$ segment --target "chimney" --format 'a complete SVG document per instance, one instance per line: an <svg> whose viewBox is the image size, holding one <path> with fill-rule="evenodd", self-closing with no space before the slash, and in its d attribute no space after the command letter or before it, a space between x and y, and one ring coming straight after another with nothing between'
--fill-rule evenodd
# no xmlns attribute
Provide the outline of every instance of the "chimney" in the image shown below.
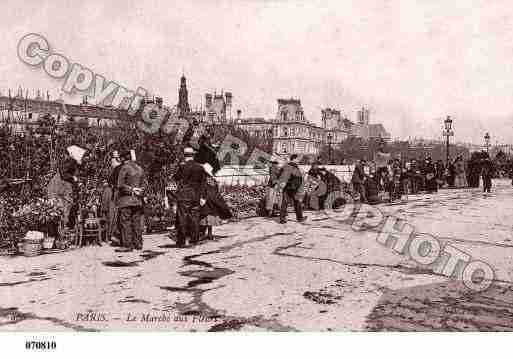
<svg viewBox="0 0 513 359"><path fill-rule="evenodd" d="M233 122L232 115L232 94L231 92L226 92L225 94L226 106L226 110L227 118L228 116L230 122Z"/></svg>
<svg viewBox="0 0 513 359"><path fill-rule="evenodd" d="M208 110L212 105L212 94L208 93L206 93L205 96L205 105L207 109Z"/></svg>

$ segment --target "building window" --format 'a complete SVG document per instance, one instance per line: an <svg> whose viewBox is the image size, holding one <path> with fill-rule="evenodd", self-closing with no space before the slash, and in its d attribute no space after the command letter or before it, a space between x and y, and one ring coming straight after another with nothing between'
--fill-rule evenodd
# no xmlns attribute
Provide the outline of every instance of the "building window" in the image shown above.
<svg viewBox="0 0 513 359"><path fill-rule="evenodd" d="M288 137L288 129L289 128L285 127L283 129L283 135L284 137Z"/></svg>
<svg viewBox="0 0 513 359"><path fill-rule="evenodd" d="M282 143L282 153L287 153L287 150L286 143Z"/></svg>

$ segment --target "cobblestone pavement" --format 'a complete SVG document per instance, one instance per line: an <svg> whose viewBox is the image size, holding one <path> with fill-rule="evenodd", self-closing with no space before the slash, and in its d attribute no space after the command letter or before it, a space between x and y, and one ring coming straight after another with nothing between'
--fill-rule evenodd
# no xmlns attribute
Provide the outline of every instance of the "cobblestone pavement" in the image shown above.
<svg viewBox="0 0 513 359"><path fill-rule="evenodd" d="M341 223L321 213L310 213L307 223L300 224L291 219L288 224L282 225L271 219L253 218L215 228L216 240L192 248L176 249L166 234L145 236L145 250L131 253L118 253L110 246L92 247L31 258L19 257L0 257L0 330L79 330L83 331L116 330L217 331L232 330L263 331L331 331L342 330L375 331L398 330L433 331L456 330L508 330L513 327L513 301L511 260L513 253L513 188L508 181L496 181L493 194L483 194L480 189L443 190L436 194L411 196L406 203L378 206L382 213L402 218L420 233L427 233L491 265L497 278L489 289L479 293L469 290L459 281L432 272L377 242L376 231L371 229L353 230L349 223Z"/></svg>

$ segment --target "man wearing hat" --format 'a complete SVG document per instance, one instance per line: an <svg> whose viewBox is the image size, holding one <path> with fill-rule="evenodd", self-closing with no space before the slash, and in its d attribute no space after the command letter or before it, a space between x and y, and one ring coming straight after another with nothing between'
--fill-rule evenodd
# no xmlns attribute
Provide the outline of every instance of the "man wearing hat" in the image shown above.
<svg viewBox="0 0 513 359"><path fill-rule="evenodd" d="M190 237L190 243L194 244L198 242L200 237L200 207L205 205L207 196L207 175L202 165L194 160L195 151L190 147L184 148L184 161L179 167L173 179L177 182L177 191L176 193L177 207L175 227L177 231L177 239L176 244L179 248L185 246L187 237Z"/></svg>
<svg viewBox="0 0 513 359"><path fill-rule="evenodd" d="M119 222L121 233L121 242L123 247L130 251L134 249L141 250L143 245L142 238L143 202L143 195L146 185L146 181L143 170L138 164L131 160L131 156L130 151L123 151L120 155L122 162L117 181L117 190L118 192L117 205L119 213Z"/></svg>

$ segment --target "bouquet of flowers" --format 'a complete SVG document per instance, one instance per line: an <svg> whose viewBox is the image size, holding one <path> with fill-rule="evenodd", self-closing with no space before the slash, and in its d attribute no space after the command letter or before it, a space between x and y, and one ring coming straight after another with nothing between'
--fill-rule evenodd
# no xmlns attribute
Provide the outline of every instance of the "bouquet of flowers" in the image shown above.
<svg viewBox="0 0 513 359"><path fill-rule="evenodd" d="M265 186L256 186L234 185L232 186L221 186L220 188L221 196L225 199L227 204L230 208L235 218L241 218L255 216L257 215L258 202L265 196L266 188Z"/></svg>
<svg viewBox="0 0 513 359"><path fill-rule="evenodd" d="M13 217L17 219L21 223L19 224L29 229L36 230L44 232L48 232L49 226L57 224L64 213L64 207L60 200L39 198L23 206L18 210L13 213Z"/></svg>

